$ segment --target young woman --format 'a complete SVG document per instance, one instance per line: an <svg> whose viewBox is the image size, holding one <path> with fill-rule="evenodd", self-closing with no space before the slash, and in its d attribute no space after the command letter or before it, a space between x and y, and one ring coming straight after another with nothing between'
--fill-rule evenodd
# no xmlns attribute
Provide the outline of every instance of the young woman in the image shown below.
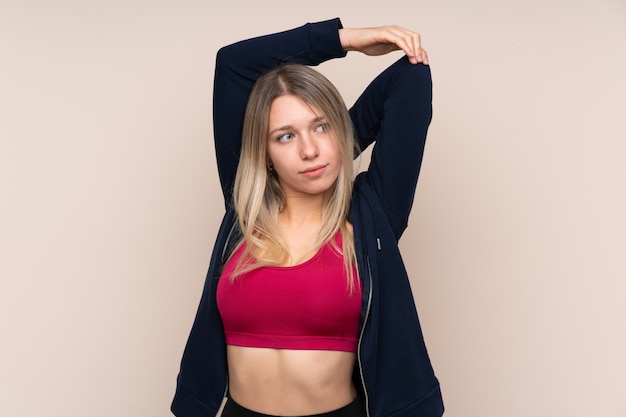
<svg viewBox="0 0 626 417"><path fill-rule="evenodd" d="M223 416L413 417L440 416L443 412L441 394L427 354L407 276L397 245L409 217L431 115L431 81L427 58L417 33L395 26L359 29L343 28L338 18L239 42L221 49L217 56L214 89L214 129L218 168L227 209L217 238L200 306L184 353L172 410L176 416L216 416L225 397ZM348 112L335 86L311 67L355 50L370 55L380 55L399 49L406 54L376 78ZM353 181L352 164L356 149L363 149L374 143L370 166Z"/></svg>

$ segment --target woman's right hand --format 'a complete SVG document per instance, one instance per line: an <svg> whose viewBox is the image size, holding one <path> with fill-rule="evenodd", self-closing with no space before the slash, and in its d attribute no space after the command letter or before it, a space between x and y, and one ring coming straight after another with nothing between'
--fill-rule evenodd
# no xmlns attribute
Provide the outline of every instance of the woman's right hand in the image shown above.
<svg viewBox="0 0 626 417"><path fill-rule="evenodd" d="M401 50L405 53L412 64L422 63L428 65L428 59L427 53L421 46L421 39L419 33L393 25L368 28L343 28L339 30L339 35L342 47L346 51L358 51L371 56L383 55L396 50Z"/></svg>

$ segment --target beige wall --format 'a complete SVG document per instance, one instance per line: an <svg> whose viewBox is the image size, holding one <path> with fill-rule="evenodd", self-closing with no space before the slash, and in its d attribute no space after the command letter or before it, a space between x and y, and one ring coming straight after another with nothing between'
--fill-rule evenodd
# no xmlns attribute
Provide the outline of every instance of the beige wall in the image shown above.
<svg viewBox="0 0 626 417"><path fill-rule="evenodd" d="M396 23L419 30L430 53L435 87L435 113L411 222L402 242L429 348L451 417L626 416L626 165L626 46L626 4L621 0L554 1L336 1L297 2L120 0L110 1L0 1L0 336L0 414L8 416L167 416L180 357L196 308L222 208L212 152L211 103L213 60L217 47L245 37L288 28L310 21L340 16L348 27ZM348 59L321 66L351 102L377 71L398 57L367 58L351 54Z"/></svg>

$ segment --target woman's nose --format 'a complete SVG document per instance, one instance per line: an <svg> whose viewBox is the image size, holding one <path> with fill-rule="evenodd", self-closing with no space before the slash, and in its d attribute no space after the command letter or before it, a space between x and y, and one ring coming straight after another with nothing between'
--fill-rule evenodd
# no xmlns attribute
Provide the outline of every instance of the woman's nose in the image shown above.
<svg viewBox="0 0 626 417"><path fill-rule="evenodd" d="M300 151L302 159L313 159L319 155L319 150L316 142L314 138L309 134L301 135L301 147Z"/></svg>

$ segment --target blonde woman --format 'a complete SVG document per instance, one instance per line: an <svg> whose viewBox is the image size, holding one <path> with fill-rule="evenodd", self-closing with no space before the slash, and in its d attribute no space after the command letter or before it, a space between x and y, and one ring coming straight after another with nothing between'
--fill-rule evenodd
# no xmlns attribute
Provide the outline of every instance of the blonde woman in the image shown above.
<svg viewBox="0 0 626 417"><path fill-rule="evenodd" d="M397 245L406 226L419 173L427 131L431 118L431 81L427 57L417 33L395 26L357 29L343 28L338 18L235 43L218 51L214 87L214 130L218 167L226 211L215 245L201 302L182 360L172 411L178 416L216 416L225 397L222 417L294 416L351 417L395 417L442 416L443 407L439 385L428 358L408 280ZM370 55L380 55L399 49L406 55L377 76L349 111L334 85L311 67L355 50ZM358 152L373 144L372 157L368 169L353 180L352 161Z"/></svg>

